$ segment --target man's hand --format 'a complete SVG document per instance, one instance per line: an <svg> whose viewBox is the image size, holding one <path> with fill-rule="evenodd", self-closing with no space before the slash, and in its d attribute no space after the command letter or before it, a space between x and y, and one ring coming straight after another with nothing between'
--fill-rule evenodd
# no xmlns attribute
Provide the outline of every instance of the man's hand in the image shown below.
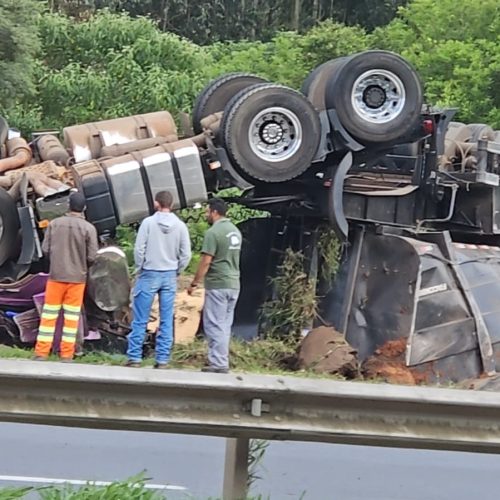
<svg viewBox="0 0 500 500"><path fill-rule="evenodd" d="M213 256L208 254L202 253L199 265L192 282L187 291L188 295L192 295L195 289L197 288L198 284L202 282L204 277L207 273L211 263L213 259Z"/></svg>

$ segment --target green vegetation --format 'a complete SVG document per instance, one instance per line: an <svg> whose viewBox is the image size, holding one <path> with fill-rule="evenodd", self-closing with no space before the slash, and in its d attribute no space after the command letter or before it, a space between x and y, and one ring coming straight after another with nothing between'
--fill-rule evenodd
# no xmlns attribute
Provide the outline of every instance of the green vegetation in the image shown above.
<svg viewBox="0 0 500 500"><path fill-rule="evenodd" d="M263 41L218 42L203 46L160 29L153 19L90 9L73 19L55 11L67 12L70 2L51 2L53 13L38 14L35 7L43 3L32 0L3 1L0 10L0 32L7 33L0 42L2 85L0 92L0 113L7 115L10 123L26 132L39 128L60 128L70 124L168 108L173 113L191 110L193 101L202 86L213 77L229 71L248 71L298 89L310 70L329 59L366 49L379 48L393 50L408 58L418 69L425 83L429 103L460 108L458 119L500 127L500 16L497 0L485 0L479 3L468 0L413 0L387 25L368 33L364 27L340 25L339 20L357 19L353 13L380 12L375 9L362 9L363 0L331 3L340 11L348 11L352 14L327 16L326 2L314 1L322 15L312 15L310 2L302 1L305 20L301 27L313 26L307 31L275 31L290 28L290 23L269 21L254 23L255 29L274 29L273 34L266 39L255 33L246 39ZM192 8L190 19L167 17L180 26L195 22L201 37L206 23L215 23L216 8L201 22ZM150 2L119 2L112 2L137 14L140 4L157 19L162 18ZM269 10L265 0L247 0L240 5L250 12L258 4L260 14ZM211 40L229 40L238 38L231 29L223 36L214 36ZM272 15L280 16L280 6L275 7ZM93 6L94 2L78 2L78 5ZM194 2L175 2L182 11L180 4L187 5ZM367 27L381 23L361 22ZM240 33L245 33L234 23L230 23ZM406 2L378 2L393 5ZM315 20L331 17L318 24Z"/></svg>
<svg viewBox="0 0 500 500"><path fill-rule="evenodd" d="M415 65L426 85L426 93L428 101L433 104L460 108L458 118L463 121L489 124L496 128L500 128L500 12L497 0L486 0L478 4L472 0L441 0L437 3L433 0L414 0L406 8L401 10L397 18L387 26L377 30L371 35L372 45L400 53Z"/></svg>
<svg viewBox="0 0 500 500"><path fill-rule="evenodd" d="M0 489L0 500L9 500L33 498L32 494L37 492L39 500L168 500L168 496L160 493L152 492L148 490L137 488L132 489L122 483L114 483L109 487L101 487L89 485L80 489L76 489L69 487L58 487L46 488ZM186 496L186 500L222 500L219 498L210 497L208 499L190 496ZM259 496L249 496L244 500L270 500L270 497ZM31 493L30 497L26 496Z"/></svg>
<svg viewBox="0 0 500 500"><path fill-rule="evenodd" d="M40 488L36 490L39 495L41 500L137 500L162 500L167 497L155 491L145 488L146 480L142 478L132 479L122 482L115 482L106 486L94 486L91 484L76 488L70 485L65 485L61 487Z"/></svg>
<svg viewBox="0 0 500 500"><path fill-rule="evenodd" d="M0 4L0 74L2 79L0 87L0 103L13 102L19 96L29 94L34 91L33 78L37 64L35 57L39 49L39 41L36 28L40 9L40 2L33 0L3 0Z"/></svg>
<svg viewBox="0 0 500 500"><path fill-rule="evenodd" d="M415 65L425 83L426 99L432 105L459 107L458 120L488 124L500 130L500 12L497 0L418 0L406 1L366 0L278 0L209 1L205 0L166 1L92 0L83 2L71 0L51 0L47 3L34 0L4 0L0 7L0 73L2 77L0 92L0 114L5 114L11 125L26 133L41 128L60 128L71 124L163 109L177 113L190 110L197 93L212 78L228 71L247 71L298 89L310 70L327 60L365 49L388 49L400 53ZM315 313L315 291L305 274L299 257L292 263L287 255L281 271L290 266L297 271L294 288L278 276L275 281L276 294L264 309L269 335L278 338L289 329L298 339L302 329L310 324ZM188 272L194 271L206 226L203 209L182 211L181 216L188 220L195 256ZM340 248L326 233L320 240L320 257L326 265L321 270L330 276L335 274ZM131 263L134 228L120 228L118 238ZM235 205L231 207L230 217L237 223L248 217L249 212ZM298 309L290 309L293 300L298 300Z"/></svg>
<svg viewBox="0 0 500 500"><path fill-rule="evenodd" d="M247 493L252 487L254 483L262 478L259 476L258 469L263 459L269 445L269 441L258 439L252 439L249 444L248 463L248 470Z"/></svg>
<svg viewBox="0 0 500 500"><path fill-rule="evenodd" d="M163 31L171 31L205 45L221 40L262 40L271 38L276 31L285 29L303 31L323 20L331 18L350 25L358 24L370 29L376 26L387 23L394 15L398 7L407 4L408 0L239 0L158 0L49 0L51 11L58 11L80 19L86 19L99 8L108 8L115 12L127 11L133 16L151 16Z"/></svg>
<svg viewBox="0 0 500 500"><path fill-rule="evenodd" d="M0 489L0 500L23 499L30 493L30 498L35 492L40 500L162 500L166 498L165 496L152 490L146 489L146 479L141 475L122 482L117 482L104 486L95 486L91 483L77 488L70 485L48 487L30 488L32 487Z"/></svg>
<svg viewBox="0 0 500 500"><path fill-rule="evenodd" d="M189 275L194 274L198 265L205 232L209 229L209 225L206 219L206 208L204 205L197 208L182 209L176 212L179 217L187 224L189 231L193 254L192 260L184 273ZM136 226L118 226L116 237L116 242L126 254L130 272L133 276L135 272L133 252L136 233ZM230 203L227 216L236 224L240 224L252 217L266 217L268 213L247 208L235 203ZM222 198L226 198L237 197L241 195L241 191L236 188L230 188L217 193Z"/></svg>
<svg viewBox="0 0 500 500"><path fill-rule="evenodd" d="M339 269L342 247L341 241L339 241L333 229L329 227L323 227L319 229L318 248L319 259L320 277L326 281L332 281Z"/></svg>
<svg viewBox="0 0 500 500"><path fill-rule="evenodd" d="M279 339L293 344L300 341L303 329L311 326L316 314L317 304L315 283L308 275L304 268L304 256L300 253L287 248L282 265L278 266L277 274L272 280L274 286L275 296L270 300L264 303L262 310L263 329L266 333L266 337L273 339Z"/></svg>
<svg viewBox="0 0 500 500"><path fill-rule="evenodd" d="M230 354L231 370L235 372L268 374L273 375L295 375L303 377L322 378L327 377L339 379L339 377L326 374L318 374L311 371L295 371L296 349L296 344L271 338L248 342L233 340L230 347ZM189 344L175 344L170 365L173 369L184 369L199 370L206 362L207 345L204 340L198 339ZM75 359L75 363L121 366L125 364L127 356L118 354L111 354L103 352L89 352ZM31 359L34 351L0 345L0 358L15 359ZM152 367L154 363L153 358L149 358L144 361L144 367ZM50 360L57 361L57 357L51 356Z"/></svg>
<svg viewBox="0 0 500 500"><path fill-rule="evenodd" d="M21 499L25 498L28 493L32 492L32 488L28 487L23 488L4 488L0 489L0 500L10 500Z"/></svg>
<svg viewBox="0 0 500 500"><path fill-rule="evenodd" d="M296 252L289 248L285 252L282 264L278 267L276 275L271 281L273 285L273 297L264 303L261 311L262 331L268 339L278 339L296 346L301 341L303 330L310 328L317 317L318 291L318 284L324 282L327 290L338 270L341 254L342 246L331 227L320 227L318 231L318 277L308 270L309 264L302 253Z"/></svg>
<svg viewBox="0 0 500 500"><path fill-rule="evenodd" d="M114 482L105 486L96 486L91 483L80 487L76 487L69 485L33 488L29 487L23 488L8 488L0 489L0 500L10 500L30 498L38 498L41 500L168 500L168 495L163 493L146 488L146 480L141 476L120 482ZM250 496L245 500L266 500L266 498L261 496L254 497ZM191 500L207 500L190 496L185 497ZM216 497L208 500L219 500Z"/></svg>

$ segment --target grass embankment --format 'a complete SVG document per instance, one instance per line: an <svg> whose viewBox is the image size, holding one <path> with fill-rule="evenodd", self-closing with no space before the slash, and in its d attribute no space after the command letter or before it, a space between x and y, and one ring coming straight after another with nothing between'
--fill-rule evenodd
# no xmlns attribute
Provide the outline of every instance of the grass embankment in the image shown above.
<svg viewBox="0 0 500 500"><path fill-rule="evenodd" d="M132 479L121 482L115 482L105 486L95 486L90 483L87 485L76 488L70 485L40 487L6 488L0 489L0 500L9 500L24 499L28 496L33 499L35 494L41 500L168 500L169 495L165 493L146 488L145 479L138 480ZM203 499L186 494L186 500L220 500L217 498ZM247 500L270 500L261 496L247 497Z"/></svg>
<svg viewBox="0 0 500 500"><path fill-rule="evenodd" d="M306 370L295 370L296 349L294 345L278 340L269 339L250 342L232 340L230 350L231 371L242 372L281 375L293 375L305 377L344 379L337 375L320 374ZM171 368L178 369L198 370L206 364L207 345L205 341L197 339L190 344L179 344L174 347L170 364ZM75 363L123 366L126 361L126 355L103 353L105 352L89 352L75 359ZM0 345L0 358L32 359L33 355L33 350L14 348ZM154 358L148 358L144 360L143 366L152 367L154 363ZM55 361L59 359L55 356L51 356L51 360Z"/></svg>
<svg viewBox="0 0 500 500"><path fill-rule="evenodd" d="M31 488L33 487L15 488L0 489L0 500L24 499L29 494L31 499L35 494L41 500L167 500L167 496L155 491L146 489L143 481L137 483L129 482L118 482L105 486L94 486L91 484L86 485L79 488L75 488L69 485Z"/></svg>

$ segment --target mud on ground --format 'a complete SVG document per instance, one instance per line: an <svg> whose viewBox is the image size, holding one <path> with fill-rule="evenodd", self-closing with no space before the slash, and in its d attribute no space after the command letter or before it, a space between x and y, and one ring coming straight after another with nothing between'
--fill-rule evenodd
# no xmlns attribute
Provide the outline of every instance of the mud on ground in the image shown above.
<svg viewBox="0 0 500 500"><path fill-rule="evenodd" d="M201 286L196 289L192 296L187 295L187 289L192 280L192 276L187 276L181 275L178 280L178 288L175 301L175 342L179 344L185 344L193 341L198 330L204 298L204 290ZM158 298L156 297L153 304L150 321L148 324L148 331L156 331L159 323L159 307Z"/></svg>
<svg viewBox="0 0 500 500"><path fill-rule="evenodd" d="M364 361L361 368L362 373L365 379L380 379L386 382L394 384L411 385L416 385L426 382L425 375L410 367L406 366L405 357L407 338L403 337L398 339L389 341L375 351L373 355Z"/></svg>

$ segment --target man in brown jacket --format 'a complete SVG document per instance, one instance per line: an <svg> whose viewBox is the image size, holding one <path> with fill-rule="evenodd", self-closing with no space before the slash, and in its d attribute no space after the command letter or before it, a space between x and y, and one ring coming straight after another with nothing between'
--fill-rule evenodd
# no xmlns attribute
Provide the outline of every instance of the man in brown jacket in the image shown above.
<svg viewBox="0 0 500 500"><path fill-rule="evenodd" d="M75 192L70 195L69 202L69 213L52 221L49 225L45 234L42 247L45 256L50 259L50 271L45 293L45 298L35 350L35 360L45 360L49 356L53 341L57 320L62 307L64 315L64 321L62 337L60 348L60 356L62 361L72 361L75 350L75 344L89 265L95 260L98 247L97 232L94 226L85 220L83 213L86 207L85 197L81 193Z"/></svg>

